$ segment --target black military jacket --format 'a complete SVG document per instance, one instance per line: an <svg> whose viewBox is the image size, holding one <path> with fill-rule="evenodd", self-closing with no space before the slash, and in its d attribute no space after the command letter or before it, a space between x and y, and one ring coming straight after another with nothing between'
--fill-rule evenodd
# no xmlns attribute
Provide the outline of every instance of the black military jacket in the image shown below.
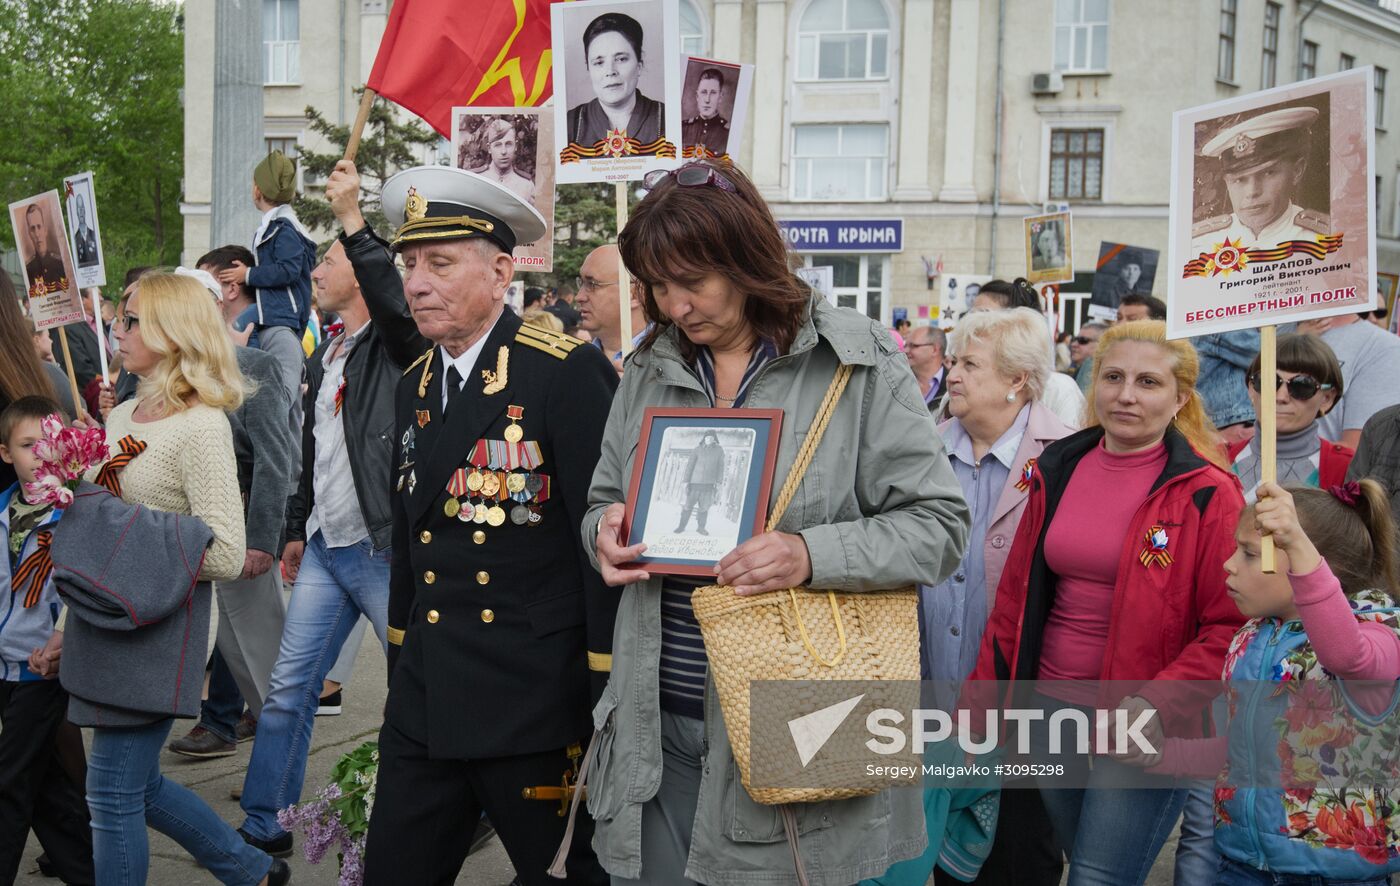
<svg viewBox="0 0 1400 886"><path fill-rule="evenodd" d="M601 352L571 337L526 325L507 311L491 330L475 368L444 419L442 351L434 347L407 370L397 389L389 629L390 688L385 720L427 746L432 757L479 759L559 749L589 736L591 707L606 683L619 590L605 586L582 549L580 526L618 375ZM462 487L472 473L495 477L473 490ZM490 521L475 522L479 504Z"/></svg>

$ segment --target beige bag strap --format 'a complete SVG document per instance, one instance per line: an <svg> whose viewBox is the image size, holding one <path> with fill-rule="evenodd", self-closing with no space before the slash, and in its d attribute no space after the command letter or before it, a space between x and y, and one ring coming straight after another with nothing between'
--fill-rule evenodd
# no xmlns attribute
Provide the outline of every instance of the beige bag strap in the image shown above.
<svg viewBox="0 0 1400 886"><path fill-rule="evenodd" d="M812 425L781 489L776 504L767 521L766 530L772 532L784 514L803 478L853 372L852 365L843 364L838 369L820 405ZM795 618L804 646L817 662L826 667L834 667L843 659L847 649L847 639L834 592L827 592L840 643L837 654L829 660L822 657L812 643L802 619L795 589L789 588L788 592L792 603Z"/></svg>
<svg viewBox="0 0 1400 886"><path fill-rule="evenodd" d="M816 417L780 491L777 501L767 521L766 531L772 531L785 513L808 468L833 414L838 401L848 383L853 370L852 365L846 364L839 367L819 407Z"/></svg>

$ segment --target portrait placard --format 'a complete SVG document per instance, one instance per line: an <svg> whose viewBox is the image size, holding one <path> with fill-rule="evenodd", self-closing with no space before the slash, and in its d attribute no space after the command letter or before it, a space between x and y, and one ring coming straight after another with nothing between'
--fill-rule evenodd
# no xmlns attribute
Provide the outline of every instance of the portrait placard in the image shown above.
<svg viewBox="0 0 1400 886"><path fill-rule="evenodd" d="M1100 246L1088 309L1089 318L1115 321L1122 298L1127 295L1151 295L1160 252L1154 249L1104 241Z"/></svg>
<svg viewBox="0 0 1400 886"><path fill-rule="evenodd" d="M1375 305L1374 132L1373 69L1364 67L1177 112L1173 118L1167 295L1169 337L1183 337L1363 311Z"/></svg>
<svg viewBox="0 0 1400 886"><path fill-rule="evenodd" d="M452 108L452 157L455 165L511 190L539 211L546 223L546 235L536 242L517 245L513 253L516 267L522 270L552 272L555 189L554 113L552 107L488 108L472 106Z"/></svg>
<svg viewBox="0 0 1400 886"><path fill-rule="evenodd" d="M65 230L58 191L52 190L9 204L10 217L15 233L30 313L37 329L42 330L84 320L83 308Z"/></svg>
<svg viewBox="0 0 1400 886"><path fill-rule="evenodd" d="M1400 282L1400 275L1381 272L1377 272L1376 277L1377 283L1376 287L1378 304L1385 307L1387 311L1386 327L1392 331L1397 331L1396 304L1397 286Z"/></svg>
<svg viewBox="0 0 1400 886"><path fill-rule="evenodd" d="M834 290L834 267L829 265L822 266L802 267L795 270L796 275L805 282L815 291L823 295L830 304L836 306L836 298Z"/></svg>
<svg viewBox="0 0 1400 886"><path fill-rule="evenodd" d="M557 180L560 184L638 180L651 170L676 168L681 138L679 23L677 0L580 0L551 4L555 131L557 135Z"/></svg>
<svg viewBox="0 0 1400 886"><path fill-rule="evenodd" d="M103 255L96 205L92 172L84 172L64 179L64 190L68 219L68 228L77 284L80 289L106 285L105 262Z"/></svg>
<svg viewBox="0 0 1400 886"><path fill-rule="evenodd" d="M1027 217L1023 219L1026 251L1026 280L1035 285L1050 283L1072 282L1074 275L1072 264L1072 242L1071 215L1068 211Z"/></svg>
<svg viewBox="0 0 1400 886"><path fill-rule="evenodd" d="M682 56L681 112L682 116L681 158L703 158L712 157L727 160L738 151L747 119L749 102L752 91L753 65L721 62L694 56Z"/></svg>
<svg viewBox="0 0 1400 886"><path fill-rule="evenodd" d="M783 415L780 409L689 409L650 407L645 410L626 505L622 534L626 546L644 543L648 546L637 563L652 573L714 576L718 562L739 544L764 531Z"/></svg>

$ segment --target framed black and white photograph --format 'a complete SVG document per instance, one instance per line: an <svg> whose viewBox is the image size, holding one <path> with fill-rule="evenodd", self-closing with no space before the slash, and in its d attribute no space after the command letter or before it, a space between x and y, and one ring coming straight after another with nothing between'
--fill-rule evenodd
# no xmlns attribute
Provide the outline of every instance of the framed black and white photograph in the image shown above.
<svg viewBox="0 0 1400 886"><path fill-rule="evenodd" d="M684 158L712 158L727 159L738 150L747 116L753 69L753 65L739 65L686 55L683 59L683 79L681 97L682 130L680 155Z"/></svg>
<svg viewBox="0 0 1400 886"><path fill-rule="evenodd" d="M645 543L647 547L637 563L653 573L714 576L717 562L744 541L763 531L772 484L782 418L782 410L746 409L689 409L650 407L644 413L642 432L628 495L623 530L626 546Z"/></svg>
<svg viewBox="0 0 1400 886"><path fill-rule="evenodd" d="M675 168L681 139L679 13L676 0L579 0L551 5L555 127L557 135L557 177L559 184L635 180L656 168Z"/></svg>
<svg viewBox="0 0 1400 886"><path fill-rule="evenodd" d="M1116 320L1118 307L1125 295L1151 295L1160 254L1159 250L1105 241L1101 243L1092 286L1092 294L1088 310L1089 316L1094 319Z"/></svg>
<svg viewBox="0 0 1400 886"><path fill-rule="evenodd" d="M64 190L71 243L71 252L75 265L76 282L80 289L106 285L105 265L98 222L92 172L84 172L64 179Z"/></svg>
<svg viewBox="0 0 1400 886"><path fill-rule="evenodd" d="M1024 219L1027 269L1026 278L1033 285L1068 282L1073 282L1072 237L1071 216L1069 211L1028 217Z"/></svg>
<svg viewBox="0 0 1400 886"><path fill-rule="evenodd" d="M552 272L555 182L554 149L554 116L551 108L490 108L461 106L452 108L452 157L455 165L509 189L534 207L545 218L547 235L536 242L516 245L513 255L516 267L522 270Z"/></svg>

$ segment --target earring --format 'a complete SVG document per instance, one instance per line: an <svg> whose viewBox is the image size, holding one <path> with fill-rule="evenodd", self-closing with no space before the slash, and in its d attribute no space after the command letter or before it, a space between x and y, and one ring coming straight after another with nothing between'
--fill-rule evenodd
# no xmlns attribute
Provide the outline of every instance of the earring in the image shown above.
<svg viewBox="0 0 1400 886"><path fill-rule="evenodd" d="M1015 402L1016 397L1014 391L1009 391L1006 396L1006 400L1008 403Z"/></svg>

